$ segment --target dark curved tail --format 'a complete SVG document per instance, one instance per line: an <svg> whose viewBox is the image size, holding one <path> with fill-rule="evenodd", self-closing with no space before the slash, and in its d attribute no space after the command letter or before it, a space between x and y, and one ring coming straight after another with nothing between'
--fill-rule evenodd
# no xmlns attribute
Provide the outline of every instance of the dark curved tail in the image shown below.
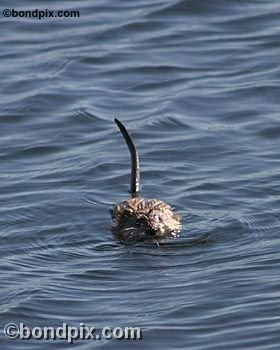
<svg viewBox="0 0 280 350"><path fill-rule="evenodd" d="M135 146L132 140L132 139L124 125L116 118L114 120L122 134L126 142L130 152L131 156L131 185L130 189L132 196L132 197L136 197L139 195L140 191L140 167L138 154Z"/></svg>

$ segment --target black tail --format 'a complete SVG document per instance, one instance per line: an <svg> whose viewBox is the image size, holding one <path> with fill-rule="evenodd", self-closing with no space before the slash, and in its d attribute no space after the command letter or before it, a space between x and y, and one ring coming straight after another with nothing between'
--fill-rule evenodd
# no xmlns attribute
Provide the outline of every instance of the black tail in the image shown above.
<svg viewBox="0 0 280 350"><path fill-rule="evenodd" d="M135 146L130 135L125 127L119 120L115 118L114 120L121 132L126 142L130 152L131 156L131 186L130 190L132 195L132 197L136 197L139 195L140 191L140 167L138 154Z"/></svg>

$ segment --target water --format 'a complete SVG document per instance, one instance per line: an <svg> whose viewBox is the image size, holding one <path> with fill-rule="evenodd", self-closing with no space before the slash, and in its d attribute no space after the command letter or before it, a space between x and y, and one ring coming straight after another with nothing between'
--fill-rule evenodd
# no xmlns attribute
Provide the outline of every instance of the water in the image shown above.
<svg viewBox="0 0 280 350"><path fill-rule="evenodd" d="M277 0L207 1L178 0L102 1L56 2L14 1L13 9L80 10L80 18L3 18L2 9L11 8L11 3L1 4L1 109L0 116L1 204L0 228L1 238L0 349L63 349L71 346L64 340L10 340L2 332L7 322L22 323L29 327L61 326L64 321L70 326L119 327L142 327L142 340L75 340L73 347L83 350L95 348L108 349L245 349L278 350L280 339L280 308L279 273L280 263L279 212L280 196L279 137L279 54L279 4ZM125 246L115 240L110 231L112 206L128 196L130 159L127 148L113 122L114 116L123 121L131 132L140 153L142 172L142 188L145 198L161 198L172 204L183 216L184 228L179 238L164 241L158 246L148 243Z"/></svg>

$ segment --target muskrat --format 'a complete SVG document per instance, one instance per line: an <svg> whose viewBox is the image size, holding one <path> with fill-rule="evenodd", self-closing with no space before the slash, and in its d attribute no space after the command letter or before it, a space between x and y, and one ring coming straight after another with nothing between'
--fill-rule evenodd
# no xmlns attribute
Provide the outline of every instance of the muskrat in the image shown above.
<svg viewBox="0 0 280 350"><path fill-rule="evenodd" d="M149 238L155 239L176 236L182 227L180 216L174 212L169 204L157 199L146 200L140 196L140 172L139 157L135 146L129 133L124 125L116 118L114 120L122 134L125 140L131 155L131 182L130 186L131 198L115 205L112 211L112 216L113 220L112 231L121 241L137 241Z"/></svg>

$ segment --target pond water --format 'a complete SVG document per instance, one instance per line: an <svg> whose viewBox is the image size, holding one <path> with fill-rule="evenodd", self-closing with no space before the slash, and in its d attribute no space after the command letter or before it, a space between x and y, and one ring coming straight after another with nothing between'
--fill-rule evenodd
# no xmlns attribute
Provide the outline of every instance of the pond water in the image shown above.
<svg viewBox="0 0 280 350"><path fill-rule="evenodd" d="M142 340L74 340L74 349L177 349L208 350L229 349L278 350L280 339L280 220L279 103L280 49L279 2L275 0L217 1L174 0L104 1L23 1L1 3L1 63L0 156L1 242L0 349L62 349L71 347L66 340L10 339L4 334L4 325L11 322L31 327L61 327L64 322L73 327L94 326L99 334L102 327L141 327ZM143 196L147 198L159 198L173 205L183 218L183 230L178 238L165 240L158 245L148 242L129 245L121 244L112 236L110 210L114 204L129 197L130 160L128 151L114 122L114 116L123 121L132 134L140 155ZM54 17L44 18L4 17L3 10L79 11L80 17Z"/></svg>

